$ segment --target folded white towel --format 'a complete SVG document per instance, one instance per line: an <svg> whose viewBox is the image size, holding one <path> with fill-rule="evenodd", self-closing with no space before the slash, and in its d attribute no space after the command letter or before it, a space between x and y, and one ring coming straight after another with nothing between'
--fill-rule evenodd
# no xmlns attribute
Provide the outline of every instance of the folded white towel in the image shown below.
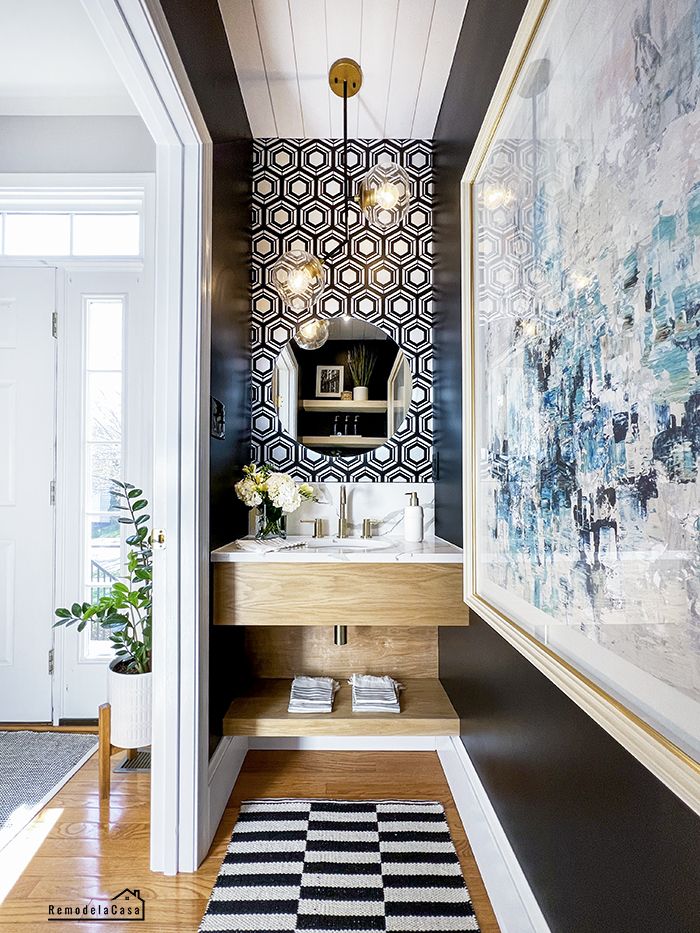
<svg viewBox="0 0 700 933"><path fill-rule="evenodd" d="M404 687L392 678L388 676L379 677L370 675L353 674L348 682L352 687L352 706L353 712L385 712L400 713L399 692Z"/></svg>
<svg viewBox="0 0 700 933"><path fill-rule="evenodd" d="M338 682L328 677L312 677L299 675L294 678L292 683L288 708L289 713L315 712L320 713L331 713L335 693L339 688Z"/></svg>

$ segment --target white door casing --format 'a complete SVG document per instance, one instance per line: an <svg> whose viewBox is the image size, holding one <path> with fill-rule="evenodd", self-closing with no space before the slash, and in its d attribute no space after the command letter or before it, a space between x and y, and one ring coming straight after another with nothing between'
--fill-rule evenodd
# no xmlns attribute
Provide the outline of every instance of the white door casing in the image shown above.
<svg viewBox="0 0 700 933"><path fill-rule="evenodd" d="M56 353L52 319L56 304L56 270L50 267L26 266L22 268L0 267L0 721L45 722L52 718L51 677L49 671L49 652L53 645L54 553L54 526L53 485L55 466L55 407Z"/></svg>
<svg viewBox="0 0 700 933"><path fill-rule="evenodd" d="M166 547L154 553L153 695L154 699L151 793L151 870L168 873L196 870L212 839L210 812L212 770L208 754L208 546L209 352L212 167L211 140L158 0L82 0L83 5L157 146L156 184L154 442L153 526L165 531ZM232 775L221 772L221 780L226 783Z"/></svg>

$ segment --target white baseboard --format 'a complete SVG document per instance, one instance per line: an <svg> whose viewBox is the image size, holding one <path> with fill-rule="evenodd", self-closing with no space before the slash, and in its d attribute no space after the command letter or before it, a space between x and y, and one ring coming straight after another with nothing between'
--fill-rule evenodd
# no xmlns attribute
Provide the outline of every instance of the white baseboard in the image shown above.
<svg viewBox="0 0 700 933"><path fill-rule="evenodd" d="M468 754L460 738L450 737L440 741L438 753L457 808L502 933L550 933L549 928Z"/></svg>
<svg viewBox="0 0 700 933"><path fill-rule="evenodd" d="M250 750L315 750L338 751L436 751L438 742L442 741L441 737L429 736L324 736L314 737L251 737L248 741Z"/></svg>
<svg viewBox="0 0 700 933"><path fill-rule="evenodd" d="M234 785L239 773L248 749L248 740L244 737L234 737L228 736L221 739L209 763L209 817L210 839L214 838Z"/></svg>

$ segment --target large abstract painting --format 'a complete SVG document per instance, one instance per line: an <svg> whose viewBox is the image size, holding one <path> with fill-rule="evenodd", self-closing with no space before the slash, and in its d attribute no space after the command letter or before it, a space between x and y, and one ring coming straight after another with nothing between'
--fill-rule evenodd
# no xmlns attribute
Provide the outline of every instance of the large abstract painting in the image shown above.
<svg viewBox="0 0 700 933"><path fill-rule="evenodd" d="M685 752L700 760L700 115L700 2L693 0L549 0L469 185L471 288L468 304L473 367L472 516L475 596L521 626Z"/></svg>

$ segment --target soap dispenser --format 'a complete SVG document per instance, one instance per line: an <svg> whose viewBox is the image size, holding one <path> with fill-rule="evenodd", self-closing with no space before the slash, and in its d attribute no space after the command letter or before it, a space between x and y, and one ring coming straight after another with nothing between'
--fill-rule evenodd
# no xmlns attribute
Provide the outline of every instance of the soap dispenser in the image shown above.
<svg viewBox="0 0 700 933"><path fill-rule="evenodd" d="M416 492L405 493L409 498L409 504L404 511L404 537L407 542L417 543L423 541L424 527L423 509L419 503L418 497Z"/></svg>

